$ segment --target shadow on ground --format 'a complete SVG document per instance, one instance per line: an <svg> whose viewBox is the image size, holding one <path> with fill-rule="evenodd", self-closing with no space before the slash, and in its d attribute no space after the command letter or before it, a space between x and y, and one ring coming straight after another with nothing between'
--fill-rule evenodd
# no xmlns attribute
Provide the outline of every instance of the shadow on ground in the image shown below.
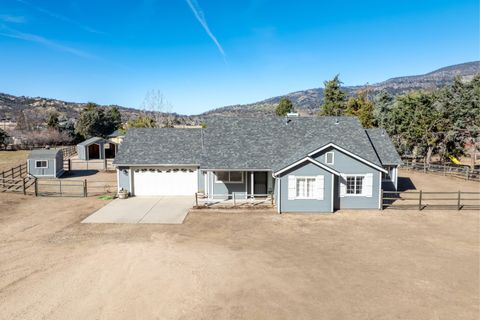
<svg viewBox="0 0 480 320"><path fill-rule="evenodd" d="M98 173L100 171L96 170L71 170L73 171L68 171L64 173L61 177L61 178L65 178L80 177L92 176Z"/></svg>
<svg viewBox="0 0 480 320"><path fill-rule="evenodd" d="M416 186L415 185L411 179L407 177L398 177L398 191L402 192L405 191L412 190L416 190Z"/></svg>

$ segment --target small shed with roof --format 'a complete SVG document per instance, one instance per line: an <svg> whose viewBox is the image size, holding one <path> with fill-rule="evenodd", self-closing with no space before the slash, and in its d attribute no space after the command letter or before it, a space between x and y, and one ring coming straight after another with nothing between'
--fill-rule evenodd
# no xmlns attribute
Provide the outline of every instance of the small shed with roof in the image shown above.
<svg viewBox="0 0 480 320"><path fill-rule="evenodd" d="M32 150L28 156L27 161L27 170L30 175L37 177L47 177L56 178L62 175L64 171L63 166L63 151L60 149L39 149L35 150Z"/></svg>
<svg viewBox="0 0 480 320"><path fill-rule="evenodd" d="M111 141L108 141L103 138L99 137L94 137L77 144L77 149L78 159L83 160L109 159L114 159L116 154L117 148L117 144Z"/></svg>

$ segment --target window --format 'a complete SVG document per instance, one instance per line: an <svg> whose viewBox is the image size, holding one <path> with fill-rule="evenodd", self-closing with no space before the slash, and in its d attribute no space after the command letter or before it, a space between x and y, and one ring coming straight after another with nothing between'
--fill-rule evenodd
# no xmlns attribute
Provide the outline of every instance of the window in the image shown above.
<svg viewBox="0 0 480 320"><path fill-rule="evenodd" d="M363 186L364 176L347 176L346 179L347 183L346 184L346 194L353 195L361 195L363 191Z"/></svg>
<svg viewBox="0 0 480 320"><path fill-rule="evenodd" d="M35 168L48 168L48 161L44 160L37 160L35 163Z"/></svg>
<svg viewBox="0 0 480 320"><path fill-rule="evenodd" d="M306 177L297 177L296 180L296 198L299 199L313 199L314 197L315 183L316 180L313 176L312 178Z"/></svg>
<svg viewBox="0 0 480 320"><path fill-rule="evenodd" d="M325 163L331 165L335 164L334 163L334 153L332 152L327 152L325 155Z"/></svg>
<svg viewBox="0 0 480 320"><path fill-rule="evenodd" d="M215 172L216 180L217 183L243 183L243 173L239 171L217 171L219 172Z"/></svg>

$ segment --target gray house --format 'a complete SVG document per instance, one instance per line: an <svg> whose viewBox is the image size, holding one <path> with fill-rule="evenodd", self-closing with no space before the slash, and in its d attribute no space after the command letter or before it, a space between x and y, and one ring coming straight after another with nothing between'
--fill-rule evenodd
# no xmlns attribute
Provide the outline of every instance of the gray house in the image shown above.
<svg viewBox="0 0 480 320"><path fill-rule="evenodd" d="M333 212L338 209L366 209L379 208L382 188L395 189L397 185L397 169L402 161L383 129L364 129L355 117L294 117L286 118L268 117L263 118L213 118L206 121L206 128L130 129L126 135L114 162L118 172L118 188L126 189L133 195L192 195L196 192L200 192L210 199L237 197L264 197L273 193L278 212Z"/></svg>
<svg viewBox="0 0 480 320"><path fill-rule="evenodd" d="M78 159L83 160L89 160L104 159L115 158L117 150L117 144L111 141L108 141L103 138L97 137L92 137L78 144L77 145L77 149Z"/></svg>
<svg viewBox="0 0 480 320"><path fill-rule="evenodd" d="M64 171L63 166L63 151L60 149L39 149L37 150L32 150L27 158L27 170L30 175L37 177L45 177L56 178L62 175Z"/></svg>

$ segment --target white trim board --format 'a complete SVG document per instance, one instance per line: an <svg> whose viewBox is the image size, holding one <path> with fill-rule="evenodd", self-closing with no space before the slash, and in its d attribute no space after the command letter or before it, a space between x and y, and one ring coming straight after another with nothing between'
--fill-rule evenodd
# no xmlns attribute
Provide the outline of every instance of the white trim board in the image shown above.
<svg viewBox="0 0 480 320"><path fill-rule="evenodd" d="M378 170L382 172L387 173L387 171L381 167L357 155L332 143L330 143L309 153L308 156L310 157L330 147L332 147L356 159Z"/></svg>
<svg viewBox="0 0 480 320"><path fill-rule="evenodd" d="M275 172L274 174L277 175L289 170L302 163L306 161L308 161L329 172L338 176L341 174L337 171L321 163L310 157L306 157L302 159L301 159L294 163L282 169Z"/></svg>

